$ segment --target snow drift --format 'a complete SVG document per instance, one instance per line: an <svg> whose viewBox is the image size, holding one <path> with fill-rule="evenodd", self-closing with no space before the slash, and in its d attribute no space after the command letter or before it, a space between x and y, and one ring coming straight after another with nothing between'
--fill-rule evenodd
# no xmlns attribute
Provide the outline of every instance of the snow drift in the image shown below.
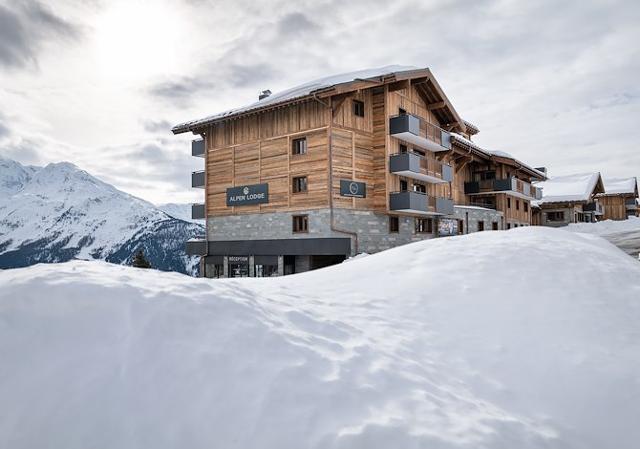
<svg viewBox="0 0 640 449"><path fill-rule="evenodd" d="M546 228L520 228L416 243L318 271L282 278L223 280L192 279L181 275L82 261L0 271L0 447L23 448L385 448L636 448L640 435L640 264L599 237Z"/></svg>

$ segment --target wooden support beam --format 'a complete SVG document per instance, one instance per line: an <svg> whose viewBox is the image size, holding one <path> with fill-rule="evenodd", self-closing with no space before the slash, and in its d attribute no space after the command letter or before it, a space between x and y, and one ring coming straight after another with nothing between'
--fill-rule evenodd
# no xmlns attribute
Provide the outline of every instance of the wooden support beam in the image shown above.
<svg viewBox="0 0 640 449"><path fill-rule="evenodd" d="M441 101L439 102L434 103L430 104L427 104L427 109L430 110L440 109L445 107L446 106L446 102L445 101Z"/></svg>

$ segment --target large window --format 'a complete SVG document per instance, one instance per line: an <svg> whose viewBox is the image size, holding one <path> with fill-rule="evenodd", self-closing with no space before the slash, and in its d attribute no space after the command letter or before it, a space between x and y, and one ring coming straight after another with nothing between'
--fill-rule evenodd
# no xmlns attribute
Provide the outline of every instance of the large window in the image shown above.
<svg viewBox="0 0 640 449"><path fill-rule="evenodd" d="M363 101L355 100L353 100L353 107L354 115L360 117L364 117L365 115L365 106Z"/></svg>
<svg viewBox="0 0 640 449"><path fill-rule="evenodd" d="M278 276L278 265L255 264L255 277L271 277Z"/></svg>
<svg viewBox="0 0 640 449"><path fill-rule="evenodd" d="M547 212L547 221L554 222L558 222L565 221L565 215L564 211L556 211L552 212Z"/></svg>
<svg viewBox="0 0 640 449"><path fill-rule="evenodd" d="M305 138L298 138L292 140L292 154L295 155L302 155L307 153L307 139Z"/></svg>
<svg viewBox="0 0 640 449"><path fill-rule="evenodd" d="M426 218L415 218L415 232L418 233L433 233L433 223L432 219Z"/></svg>
<svg viewBox="0 0 640 449"><path fill-rule="evenodd" d="M294 234L295 233L307 233L308 231L308 215L294 215L293 218L292 226Z"/></svg>
<svg viewBox="0 0 640 449"><path fill-rule="evenodd" d="M293 193L298 193L307 192L307 179L306 175L301 177L294 177L292 181L292 189Z"/></svg>

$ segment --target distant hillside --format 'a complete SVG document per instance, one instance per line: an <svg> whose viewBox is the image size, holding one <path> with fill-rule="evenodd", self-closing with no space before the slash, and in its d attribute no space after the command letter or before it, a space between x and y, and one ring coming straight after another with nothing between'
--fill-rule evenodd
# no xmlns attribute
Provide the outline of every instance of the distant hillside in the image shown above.
<svg viewBox="0 0 640 449"><path fill-rule="evenodd" d="M0 157L0 268L21 267L43 262L61 262L73 259L100 259L119 264L129 264L132 256L138 249L142 249L154 268L162 270L193 274L197 264L197 259L184 254L184 241L204 233L203 226L172 217L150 203L121 191L71 164L65 162L39 167L24 166L15 161Z"/></svg>

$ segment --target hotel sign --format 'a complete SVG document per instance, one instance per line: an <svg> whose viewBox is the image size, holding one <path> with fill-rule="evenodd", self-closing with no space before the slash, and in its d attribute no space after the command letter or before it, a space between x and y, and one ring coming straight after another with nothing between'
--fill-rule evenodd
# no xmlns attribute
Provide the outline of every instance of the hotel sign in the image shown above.
<svg viewBox="0 0 640 449"><path fill-rule="evenodd" d="M233 206L239 206L259 204L264 203L268 203L268 184L261 184L233 187L226 190L226 203L228 207Z"/></svg>
<svg viewBox="0 0 640 449"><path fill-rule="evenodd" d="M362 182L358 182L349 180L340 180L340 195L345 197L366 198L366 183Z"/></svg>

